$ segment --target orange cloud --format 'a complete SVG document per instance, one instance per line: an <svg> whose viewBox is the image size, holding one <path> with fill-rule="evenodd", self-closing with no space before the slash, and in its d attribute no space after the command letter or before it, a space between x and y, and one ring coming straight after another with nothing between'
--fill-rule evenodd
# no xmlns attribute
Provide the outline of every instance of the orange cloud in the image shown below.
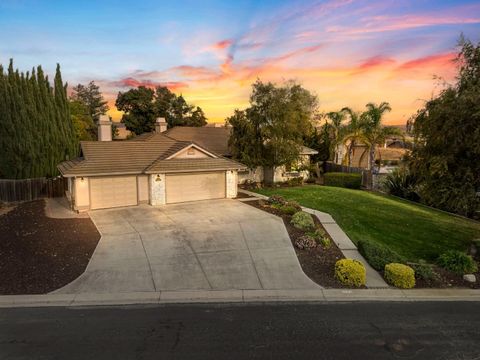
<svg viewBox="0 0 480 360"><path fill-rule="evenodd" d="M452 52L449 53L432 55L416 59L406 62L397 69L401 71L406 71L414 69L419 69L421 70L425 68L438 68L451 67L455 58L456 58L456 54Z"/></svg>

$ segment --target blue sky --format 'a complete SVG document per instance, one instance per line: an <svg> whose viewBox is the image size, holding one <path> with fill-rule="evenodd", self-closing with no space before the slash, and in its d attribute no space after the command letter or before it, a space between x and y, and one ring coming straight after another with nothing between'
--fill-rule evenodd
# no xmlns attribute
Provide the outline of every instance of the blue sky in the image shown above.
<svg viewBox="0 0 480 360"><path fill-rule="evenodd" d="M64 79L71 84L96 80L110 102L112 116L119 117L113 105L117 93L138 85L168 85L174 92L182 93L191 101L203 107L211 121L220 121L237 107L246 107L251 83L256 79L279 81L292 78L318 94L322 110L329 111L349 105L361 109L366 102L389 101L394 108L387 121L402 123L431 95L435 85L432 75L440 75L449 80L454 76L454 65L450 61L454 54L456 42L461 32L474 41L478 41L480 32L480 3L476 1L379 1L332 0L320 1L187 1L177 2L155 1L112 1L0 0L0 62L6 64L11 57L22 71L41 64L47 72L52 72L57 62L61 64Z"/></svg>

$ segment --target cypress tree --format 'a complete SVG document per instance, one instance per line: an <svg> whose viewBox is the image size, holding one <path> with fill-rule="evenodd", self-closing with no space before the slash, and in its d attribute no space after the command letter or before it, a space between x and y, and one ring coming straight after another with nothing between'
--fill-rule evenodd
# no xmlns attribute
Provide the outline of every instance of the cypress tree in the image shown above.
<svg viewBox="0 0 480 360"><path fill-rule="evenodd" d="M68 100L66 91L67 85L63 84L59 64L57 67L53 87L50 86L47 75L45 76L41 67L33 68L31 73L21 73L13 68L13 60L10 61L7 71L0 65L0 149L0 178L28 178L58 175L57 166L62 160L74 158L78 153L78 144L69 111Z"/></svg>

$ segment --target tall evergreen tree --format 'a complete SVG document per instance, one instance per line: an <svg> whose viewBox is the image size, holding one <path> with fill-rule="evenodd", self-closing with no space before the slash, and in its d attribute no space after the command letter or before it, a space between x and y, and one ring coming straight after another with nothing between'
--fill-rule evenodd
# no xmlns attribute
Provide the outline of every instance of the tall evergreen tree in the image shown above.
<svg viewBox="0 0 480 360"><path fill-rule="evenodd" d="M66 87L63 83L59 65L57 65L53 89L49 83L48 79L44 74L40 65L30 73L21 73L13 68L13 61L11 60L6 73L0 65L0 146L2 150L0 154L0 178L28 178L58 175L57 166L59 162L75 157L78 152L78 146L72 121L71 121L66 93Z"/></svg>

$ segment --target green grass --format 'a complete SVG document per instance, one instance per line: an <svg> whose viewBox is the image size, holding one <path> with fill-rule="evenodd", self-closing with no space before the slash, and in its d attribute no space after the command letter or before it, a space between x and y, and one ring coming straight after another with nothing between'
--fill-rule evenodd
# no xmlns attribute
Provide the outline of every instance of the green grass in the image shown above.
<svg viewBox="0 0 480 360"><path fill-rule="evenodd" d="M421 259L432 261L436 260L439 255L450 249L465 251L473 239L480 238L480 223L451 215L393 197L371 193L364 191L333 187L312 185L312 186L258 190L259 193L269 196L273 194L281 195L287 199L298 201L301 205L329 213L355 243L362 239L370 240L386 245L410 261L417 261Z"/></svg>

